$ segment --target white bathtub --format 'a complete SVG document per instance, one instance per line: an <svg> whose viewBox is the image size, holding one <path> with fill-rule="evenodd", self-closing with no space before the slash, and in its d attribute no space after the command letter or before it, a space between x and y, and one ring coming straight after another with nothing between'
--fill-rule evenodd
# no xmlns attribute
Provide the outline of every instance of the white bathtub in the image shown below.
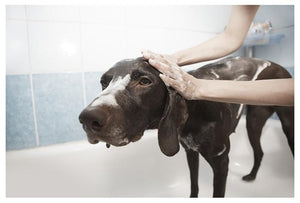
<svg viewBox="0 0 300 203"><path fill-rule="evenodd" d="M124 147L106 149L105 144L90 145L87 141L81 141L23 150L6 152L6 181L7 197L188 197L190 192L189 173L183 148L173 157L166 157L160 152L157 142L157 130L146 131L141 140ZM245 123L245 118L242 118L235 134L231 134L231 143L230 162L226 192L226 197L294 197L294 162L284 135L282 131L280 122L276 120L269 120L264 128L261 141L265 154L255 182L244 182L241 178L251 170L253 161L252 151L246 134ZM212 183L213 177L211 169L203 158L201 158L199 172L199 197L212 197Z"/></svg>

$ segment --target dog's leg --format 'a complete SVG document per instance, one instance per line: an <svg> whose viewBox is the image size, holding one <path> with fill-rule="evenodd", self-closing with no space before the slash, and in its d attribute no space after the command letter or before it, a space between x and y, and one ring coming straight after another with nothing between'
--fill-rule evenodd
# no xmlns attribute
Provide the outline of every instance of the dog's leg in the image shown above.
<svg viewBox="0 0 300 203"><path fill-rule="evenodd" d="M190 197L198 197L198 181L199 157L199 153L191 150L186 150L187 159L190 173L191 191Z"/></svg>
<svg viewBox="0 0 300 203"><path fill-rule="evenodd" d="M277 114L280 119L282 126L282 128L287 138L290 149L293 155L294 155L294 108L292 107L276 107L275 110Z"/></svg>
<svg viewBox="0 0 300 203"><path fill-rule="evenodd" d="M229 161L228 154L229 150L226 150L226 152L223 152L225 153L221 155L213 158L211 165L213 169L214 176L213 185L213 197L223 197L225 196L226 180L227 180L228 168Z"/></svg>
<svg viewBox="0 0 300 203"><path fill-rule="evenodd" d="M250 143L253 149L254 157L254 165L250 173L242 178L246 181L251 181L255 179L262 160L263 154L263 152L261 146L260 140L262 129L265 124L266 120L271 116L274 111L273 107L253 106L248 105L247 108L246 124L247 128L248 136Z"/></svg>

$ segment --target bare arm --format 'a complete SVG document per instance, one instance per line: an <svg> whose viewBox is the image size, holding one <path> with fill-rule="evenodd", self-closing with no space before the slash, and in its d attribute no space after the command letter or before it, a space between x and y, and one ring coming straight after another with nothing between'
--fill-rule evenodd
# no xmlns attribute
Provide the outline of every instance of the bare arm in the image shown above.
<svg viewBox="0 0 300 203"><path fill-rule="evenodd" d="M293 77L288 79L259 80L257 81L229 81L219 80L221 81L202 80L196 79L199 86L197 93L199 99L202 99L214 101L232 103L241 103L253 105L271 105L290 106L294 106L294 81Z"/></svg>
<svg viewBox="0 0 300 203"><path fill-rule="evenodd" d="M245 38L251 23L259 6L234 6L232 12L229 23L225 31L216 37L204 43L186 50L179 51L172 55L161 55L148 51L141 52L145 58L148 59L150 64L161 72L160 76L166 85L170 86L177 90L181 95L187 99L194 100L208 100L232 103L240 103L256 105L271 105L294 106L294 79L282 79L251 81L240 81L208 80L198 79L183 71L178 65L185 65L207 60L215 59L224 56L233 52L241 46Z"/></svg>
<svg viewBox="0 0 300 203"><path fill-rule="evenodd" d="M144 57L149 59L150 64L164 74L160 74L161 79L163 80L165 84L174 88L185 98L191 100L207 100L231 103L239 103L255 105L269 105L290 106L294 106L294 79L276 79L268 80L246 81L209 80L198 79L182 70L176 63L166 56L160 55L150 52L145 52Z"/></svg>
<svg viewBox="0 0 300 203"><path fill-rule="evenodd" d="M240 6L233 6L229 22L226 28L222 33L215 37L201 44L191 48L179 51L171 55L173 59L177 64L181 66L214 59L222 57L227 55L237 50L242 44L246 36L251 23L259 7L260 6L250 6L242 5Z"/></svg>

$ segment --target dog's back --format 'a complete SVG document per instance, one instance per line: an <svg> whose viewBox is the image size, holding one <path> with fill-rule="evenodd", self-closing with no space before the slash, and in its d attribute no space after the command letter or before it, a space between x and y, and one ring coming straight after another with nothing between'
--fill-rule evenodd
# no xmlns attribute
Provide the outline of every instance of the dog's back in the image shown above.
<svg viewBox="0 0 300 203"><path fill-rule="evenodd" d="M192 75L197 78L215 80L228 80L245 81L266 79L289 78L291 78L291 76L284 68L273 62L256 58L240 57L230 57L225 59L209 64L195 70L188 72Z"/></svg>

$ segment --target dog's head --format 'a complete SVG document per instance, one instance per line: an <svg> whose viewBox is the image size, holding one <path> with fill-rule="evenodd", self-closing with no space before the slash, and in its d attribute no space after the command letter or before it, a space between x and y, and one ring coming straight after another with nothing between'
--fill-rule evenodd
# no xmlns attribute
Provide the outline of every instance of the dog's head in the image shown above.
<svg viewBox="0 0 300 203"><path fill-rule="evenodd" d="M140 139L146 129L158 128L158 139L161 150L166 156L171 156L177 153L179 149L179 143L178 138L187 119L187 107L184 99L173 90L171 88L167 88L159 77L159 73L156 69L152 68L146 60L141 58L130 60L124 60L117 63L105 73L101 77L102 92L81 112L79 119L82 124L90 143L95 144L102 141L115 146L122 146Z"/></svg>

